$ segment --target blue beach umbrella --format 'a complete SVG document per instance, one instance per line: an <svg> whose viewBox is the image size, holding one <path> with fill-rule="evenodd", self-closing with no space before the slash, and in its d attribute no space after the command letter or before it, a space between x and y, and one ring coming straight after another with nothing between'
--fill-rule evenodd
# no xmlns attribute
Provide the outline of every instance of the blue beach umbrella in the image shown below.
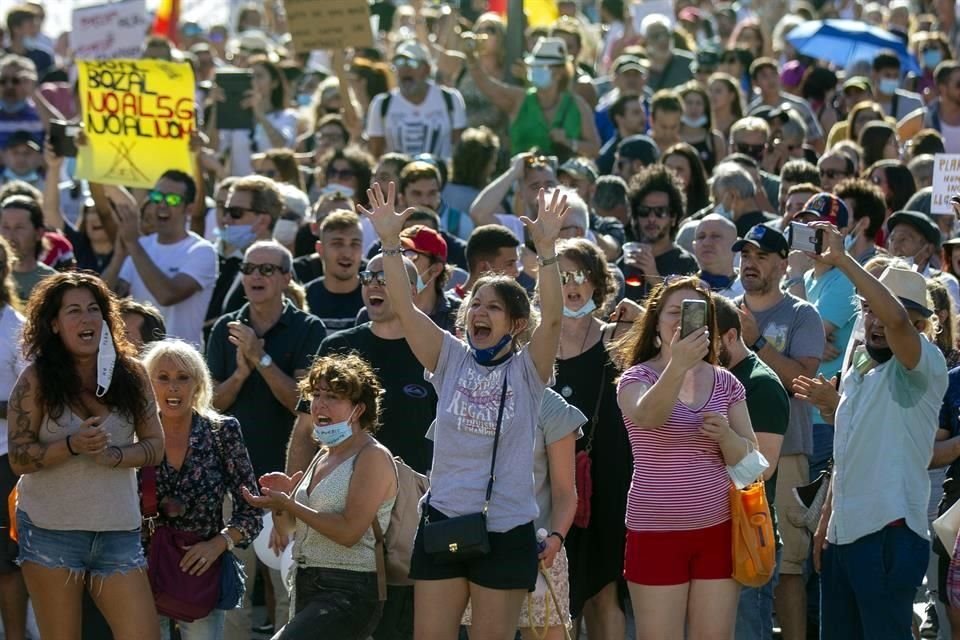
<svg viewBox="0 0 960 640"><path fill-rule="evenodd" d="M880 50L891 50L899 56L904 71L920 72L920 68L914 56L910 54L904 41L895 35L883 29L852 20L832 19L806 22L796 27L787 35L786 40L801 54L845 67L851 63L873 59Z"/></svg>

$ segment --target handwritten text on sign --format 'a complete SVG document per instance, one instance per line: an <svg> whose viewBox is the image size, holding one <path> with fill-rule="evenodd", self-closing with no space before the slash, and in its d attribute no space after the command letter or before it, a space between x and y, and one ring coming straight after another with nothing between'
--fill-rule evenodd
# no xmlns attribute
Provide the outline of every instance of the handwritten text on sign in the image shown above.
<svg viewBox="0 0 960 640"><path fill-rule="evenodd" d="M151 187L163 172L173 168L192 173L192 163L189 145L191 134L195 130L194 79L192 71L187 64L152 60L107 60L103 61L78 61L80 90L84 127L90 144L81 147L78 163L78 176L96 182L137 187Z"/></svg>
<svg viewBox="0 0 960 640"><path fill-rule="evenodd" d="M123 0L125 1L74 9L72 19L73 28L70 37L70 46L76 59L101 59L139 57L144 38L144 34L149 26L144 0Z"/></svg>
<svg viewBox="0 0 960 640"><path fill-rule="evenodd" d="M933 186L930 212L934 214L949 214L954 212L949 199L960 192L960 154L936 154L934 164Z"/></svg>
<svg viewBox="0 0 960 640"><path fill-rule="evenodd" d="M371 33L369 7L366 0L285 0L285 6L288 26L297 51L302 52L318 49L340 49L350 47L373 47L373 38Z"/></svg>

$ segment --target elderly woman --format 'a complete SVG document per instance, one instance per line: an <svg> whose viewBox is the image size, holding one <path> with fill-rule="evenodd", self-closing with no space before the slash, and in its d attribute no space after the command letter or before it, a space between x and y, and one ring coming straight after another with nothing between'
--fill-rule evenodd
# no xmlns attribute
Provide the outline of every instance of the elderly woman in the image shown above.
<svg viewBox="0 0 960 640"><path fill-rule="evenodd" d="M191 546L183 555L179 567L186 573L202 575L237 545L244 549L257 536L262 526L259 510L244 501L241 488L255 486L256 480L239 424L235 418L218 415L212 404L212 382L204 358L194 347L183 341L168 339L152 343L147 349L143 362L152 383L159 408L165 440L164 459L158 466L142 472L144 479L148 474L155 480L155 496L159 509L157 524L196 534L201 541ZM181 635L185 640L219 640L223 636L224 610L215 609L205 617L190 622L178 621ZM230 520L224 526L222 505L228 492L232 499L233 508ZM171 621L163 618L163 637L170 637ZM228 565L234 558L228 557L220 562L219 571L233 570Z"/></svg>
<svg viewBox="0 0 960 640"><path fill-rule="evenodd" d="M19 559L43 638L75 638L80 634L82 593L86 585L117 640L159 640L159 627L140 540L141 517L134 468L159 464L164 453L163 434L151 385L131 346L126 340L116 300L97 276L69 271L45 278L32 292L23 337L24 353L31 361L11 392L8 410L10 461L14 473L21 474L16 518L20 542Z"/></svg>

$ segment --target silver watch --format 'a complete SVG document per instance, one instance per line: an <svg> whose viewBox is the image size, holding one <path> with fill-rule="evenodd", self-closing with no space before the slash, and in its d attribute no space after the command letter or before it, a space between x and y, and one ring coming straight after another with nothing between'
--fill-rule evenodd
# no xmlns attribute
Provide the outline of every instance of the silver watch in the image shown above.
<svg viewBox="0 0 960 640"><path fill-rule="evenodd" d="M235 547L235 543L230 535L225 531L221 531L219 535L226 539L227 545L227 551L233 551Z"/></svg>
<svg viewBox="0 0 960 640"><path fill-rule="evenodd" d="M257 367L259 369L264 369L270 367L273 363L273 359L269 354L265 353L258 362Z"/></svg>

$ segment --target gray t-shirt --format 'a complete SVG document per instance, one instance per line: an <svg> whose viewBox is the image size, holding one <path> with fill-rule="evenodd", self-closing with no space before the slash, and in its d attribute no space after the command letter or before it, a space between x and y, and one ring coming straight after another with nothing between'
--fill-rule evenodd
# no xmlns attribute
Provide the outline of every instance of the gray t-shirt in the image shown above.
<svg viewBox="0 0 960 640"><path fill-rule="evenodd" d="M824 350L825 336L821 318L813 305L786 292L781 302L765 311L751 311L756 320L759 331L773 349L793 359L806 358L821 358ZM791 395L789 425L785 434L780 455L812 454L813 447L812 432L812 408L808 403Z"/></svg>
<svg viewBox="0 0 960 640"><path fill-rule="evenodd" d="M425 372L425 379L435 387L438 399L430 496L430 505L447 516L454 517L480 512L483 508L503 383L506 375L507 386L493 492L487 516L488 529L493 532L504 532L536 519L538 511L534 488L534 449L541 402L546 385L541 379L528 350L524 348L499 366L481 366L475 361L468 346L445 331L435 372Z"/></svg>
<svg viewBox="0 0 960 640"><path fill-rule="evenodd" d="M536 501L540 512L535 522L536 527L551 531L552 509L552 497L549 473L548 447L573 432L577 432L577 439L581 436L580 427L587 422L586 416L576 407L567 403L561 395L548 388L543 397L537 429L534 453L534 474L536 490Z"/></svg>

